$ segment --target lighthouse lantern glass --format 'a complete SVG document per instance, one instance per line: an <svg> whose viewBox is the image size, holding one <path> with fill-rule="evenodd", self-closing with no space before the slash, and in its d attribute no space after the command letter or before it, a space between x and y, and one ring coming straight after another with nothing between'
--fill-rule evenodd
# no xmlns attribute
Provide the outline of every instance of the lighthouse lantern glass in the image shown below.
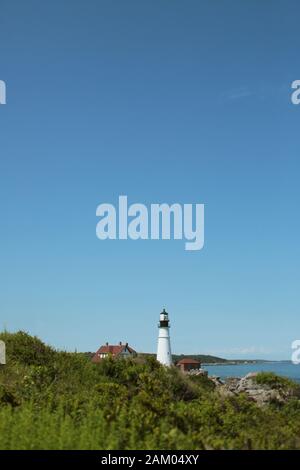
<svg viewBox="0 0 300 470"><path fill-rule="evenodd" d="M168 319L168 314L163 312L160 314L160 320L163 321L167 321Z"/></svg>

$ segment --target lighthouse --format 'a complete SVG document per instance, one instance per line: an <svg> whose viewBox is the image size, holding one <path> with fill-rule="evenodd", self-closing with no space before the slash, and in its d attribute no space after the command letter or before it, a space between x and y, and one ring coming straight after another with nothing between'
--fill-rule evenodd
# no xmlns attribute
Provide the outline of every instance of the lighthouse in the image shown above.
<svg viewBox="0 0 300 470"><path fill-rule="evenodd" d="M166 366L172 366L172 361L171 348L169 331L170 327L168 314L164 308L160 315L160 320L158 325L159 329L158 341L157 356L157 360L162 364Z"/></svg>

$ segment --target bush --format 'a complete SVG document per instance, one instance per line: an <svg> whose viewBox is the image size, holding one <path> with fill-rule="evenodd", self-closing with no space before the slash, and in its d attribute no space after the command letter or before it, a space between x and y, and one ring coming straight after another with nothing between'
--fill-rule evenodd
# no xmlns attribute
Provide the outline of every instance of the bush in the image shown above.
<svg viewBox="0 0 300 470"><path fill-rule="evenodd" d="M18 363L28 365L49 365L55 356L55 351L51 347L47 346L40 340L36 337L31 336L25 332L20 331L14 334L6 332L0 333L0 340L4 341L6 345L6 352L7 360L13 362L17 361Z"/></svg>
<svg viewBox="0 0 300 470"><path fill-rule="evenodd" d="M175 368L163 368L153 357L122 360L107 358L95 365L85 354L58 352L45 345L37 338L33 338L22 332L14 334L4 333L0 335L7 343L8 364L0 369L0 449L147 449L300 449L300 407L300 400L295 396L280 408L268 407L260 408L243 396L223 397L216 391L212 382L206 377L184 375ZM256 377L259 383L274 387L290 387L289 380L269 374L260 374Z"/></svg>
<svg viewBox="0 0 300 470"><path fill-rule="evenodd" d="M260 385L264 385L269 387L272 389L281 389L288 390L300 388L298 384L289 379L288 378L279 376L271 372L261 372L254 377L255 382Z"/></svg>

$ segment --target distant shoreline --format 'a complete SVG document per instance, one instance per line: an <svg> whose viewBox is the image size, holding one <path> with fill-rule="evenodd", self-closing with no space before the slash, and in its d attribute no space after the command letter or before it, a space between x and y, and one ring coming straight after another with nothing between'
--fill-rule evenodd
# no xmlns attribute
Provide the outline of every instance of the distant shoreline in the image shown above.
<svg viewBox="0 0 300 470"><path fill-rule="evenodd" d="M288 360L249 360L247 361L241 360L231 361L227 360L223 362L215 362L207 363L203 362L202 365L205 366L225 366L242 365L246 365L265 364L276 364L287 363L292 364L292 361Z"/></svg>
<svg viewBox="0 0 300 470"><path fill-rule="evenodd" d="M197 360L204 366L217 366L226 365L230 366L234 365L269 364L292 363L292 361L287 359L278 360L256 359L228 359L210 355L200 354L172 354L173 363L175 364L183 359L189 358ZM137 356L143 357L147 357L151 356L155 358L157 354L153 353L147 353L139 352Z"/></svg>

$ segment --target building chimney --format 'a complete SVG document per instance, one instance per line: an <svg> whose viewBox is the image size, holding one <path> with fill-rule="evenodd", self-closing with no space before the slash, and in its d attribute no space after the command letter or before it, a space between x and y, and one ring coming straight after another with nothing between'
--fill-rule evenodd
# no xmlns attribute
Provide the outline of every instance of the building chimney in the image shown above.
<svg viewBox="0 0 300 470"><path fill-rule="evenodd" d="M110 345L108 344L110 343L106 342L106 346Z"/></svg>
<svg viewBox="0 0 300 470"><path fill-rule="evenodd" d="M120 347L122 345L122 341L120 341L119 343Z"/></svg>

